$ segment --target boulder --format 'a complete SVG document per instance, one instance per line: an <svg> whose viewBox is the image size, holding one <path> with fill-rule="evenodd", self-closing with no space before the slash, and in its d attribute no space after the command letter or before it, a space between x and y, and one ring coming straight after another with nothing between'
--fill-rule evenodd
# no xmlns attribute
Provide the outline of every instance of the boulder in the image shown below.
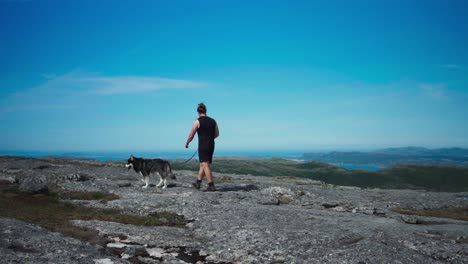
<svg viewBox="0 0 468 264"><path fill-rule="evenodd" d="M261 191L264 193L268 194L272 196L277 200L279 204L287 204L291 203L294 199L295 193L291 190L286 188L274 186L275 187L270 187L263 190Z"/></svg>
<svg viewBox="0 0 468 264"><path fill-rule="evenodd" d="M16 182L15 177L7 175L1 175L0 173L0 185L3 184L12 184Z"/></svg>
<svg viewBox="0 0 468 264"><path fill-rule="evenodd" d="M68 175L64 178L67 180L76 181L84 181L93 180L94 178L93 176L83 173L76 173Z"/></svg>
<svg viewBox="0 0 468 264"><path fill-rule="evenodd" d="M48 182L47 178L43 175L30 175L32 176L25 177L21 179L19 185L19 189L21 192L34 193L47 193L48 191Z"/></svg>

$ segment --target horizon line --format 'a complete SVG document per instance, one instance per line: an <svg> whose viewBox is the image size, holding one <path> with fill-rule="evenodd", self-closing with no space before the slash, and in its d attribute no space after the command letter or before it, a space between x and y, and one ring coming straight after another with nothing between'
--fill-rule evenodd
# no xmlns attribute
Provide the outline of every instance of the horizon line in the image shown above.
<svg viewBox="0 0 468 264"><path fill-rule="evenodd" d="M258 152L262 151L269 152L291 152L314 151L338 151L345 150L349 151L368 150L394 149L403 148L422 148L430 150L441 149L468 149L468 146L449 146L433 147L409 145L404 146L386 146L376 147L378 146L370 147L369 146L363 147L348 147L344 146L340 147L322 147L300 148L277 149L273 148L254 148L250 149L244 148L225 148L215 149L215 152L226 152L230 151L235 152L239 151L244 152ZM174 153L179 152L192 152L197 150L195 149L168 149L160 150L140 149L128 150L124 149L118 150L16 150L0 149L0 155L5 155L1 153L19 153L23 152L38 153L60 153L64 154L79 153L110 153L133 152L142 152L146 153L151 152L156 152L160 153L167 152Z"/></svg>

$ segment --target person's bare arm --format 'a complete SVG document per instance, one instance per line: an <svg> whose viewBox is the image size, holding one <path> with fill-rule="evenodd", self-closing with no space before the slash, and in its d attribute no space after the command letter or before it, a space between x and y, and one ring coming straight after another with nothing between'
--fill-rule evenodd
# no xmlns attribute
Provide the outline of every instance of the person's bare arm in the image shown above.
<svg viewBox="0 0 468 264"><path fill-rule="evenodd" d="M215 133L214 138L217 138L219 135L219 131L218 126L216 123L215 129Z"/></svg>
<svg viewBox="0 0 468 264"><path fill-rule="evenodd" d="M185 145L186 148L188 148L190 143L193 139L197 130L198 130L199 126L200 125L198 120L195 120Z"/></svg>

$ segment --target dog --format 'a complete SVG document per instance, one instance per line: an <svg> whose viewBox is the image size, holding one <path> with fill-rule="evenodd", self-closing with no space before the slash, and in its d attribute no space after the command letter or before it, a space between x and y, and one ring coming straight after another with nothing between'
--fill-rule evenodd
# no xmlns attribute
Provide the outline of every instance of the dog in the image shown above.
<svg viewBox="0 0 468 264"><path fill-rule="evenodd" d="M143 176L143 181L145 182L145 186L142 187L146 189L149 185L149 179L151 174L158 174L160 179L160 180L156 187L162 187L163 189L167 188L167 179L170 178L176 180L176 178L172 171L170 164L167 160L159 159L150 159L138 158L131 155L127 162L125 166L129 170L133 168L136 172Z"/></svg>

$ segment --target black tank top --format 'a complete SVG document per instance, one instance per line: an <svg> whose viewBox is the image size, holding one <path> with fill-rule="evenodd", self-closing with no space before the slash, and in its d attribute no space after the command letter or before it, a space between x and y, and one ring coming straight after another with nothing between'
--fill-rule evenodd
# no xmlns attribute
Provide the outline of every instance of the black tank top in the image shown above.
<svg viewBox="0 0 468 264"><path fill-rule="evenodd" d="M203 116L198 118L200 125L197 131L198 135L199 144L199 148L208 147L210 147L214 146L215 132L216 124L217 124L215 120L207 116Z"/></svg>

